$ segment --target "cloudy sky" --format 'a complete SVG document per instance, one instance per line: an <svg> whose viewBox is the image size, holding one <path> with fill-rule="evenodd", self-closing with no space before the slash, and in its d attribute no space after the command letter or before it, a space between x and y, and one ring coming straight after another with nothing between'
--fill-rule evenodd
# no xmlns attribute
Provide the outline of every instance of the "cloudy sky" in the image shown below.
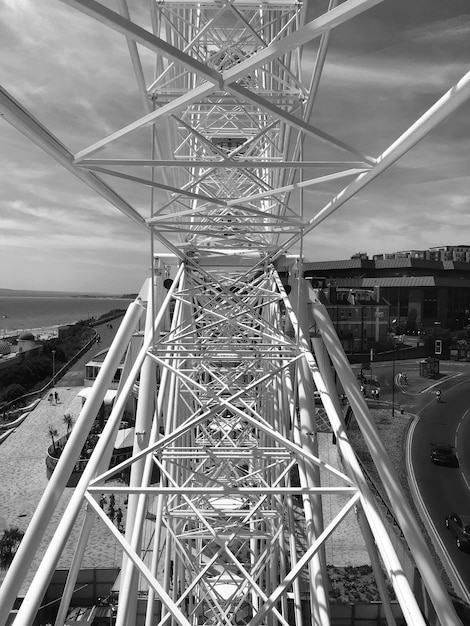
<svg viewBox="0 0 470 626"><path fill-rule="evenodd" d="M385 0L382 4L335 32L311 122L376 158L470 69L470 6L467 0ZM0 287L7 288L121 293L137 291L149 271L149 236L0 118ZM140 106L124 39L57 0L0 0L0 84L43 123L73 154L131 121L128 115ZM359 251L373 254L413 248L420 249L442 245L470 244L470 100L424 139L400 161L309 234L303 250L308 260L344 259ZM340 187L325 186L304 194L309 217L319 211ZM132 198L138 208L144 210L150 198L142 190ZM306 148L306 158L319 159L315 143ZM306 74L310 70L313 55L304 57ZM144 53L144 61L151 68L150 56Z"/></svg>

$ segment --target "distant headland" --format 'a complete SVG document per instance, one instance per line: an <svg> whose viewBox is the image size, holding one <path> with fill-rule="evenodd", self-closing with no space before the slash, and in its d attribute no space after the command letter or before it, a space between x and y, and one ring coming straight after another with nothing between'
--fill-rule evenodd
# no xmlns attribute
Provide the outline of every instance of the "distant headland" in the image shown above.
<svg viewBox="0 0 470 626"><path fill-rule="evenodd" d="M55 291L27 290L11 289L0 288L0 297L5 297L9 296L16 297L55 297L60 298L69 297L90 298L135 299L138 294L126 294L92 293L71 292Z"/></svg>

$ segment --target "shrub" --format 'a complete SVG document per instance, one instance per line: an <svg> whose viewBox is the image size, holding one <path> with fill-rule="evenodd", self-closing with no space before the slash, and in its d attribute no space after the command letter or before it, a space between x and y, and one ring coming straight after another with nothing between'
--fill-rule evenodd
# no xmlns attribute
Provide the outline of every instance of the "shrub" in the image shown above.
<svg viewBox="0 0 470 626"><path fill-rule="evenodd" d="M6 402L10 402L15 400L26 393L25 387L19 384L15 383L6 387L2 395L2 400Z"/></svg>
<svg viewBox="0 0 470 626"><path fill-rule="evenodd" d="M19 545L24 535L24 533L17 527L10 527L3 532L3 535L0 539L0 569L7 569L11 563L15 555Z"/></svg>
<svg viewBox="0 0 470 626"><path fill-rule="evenodd" d="M6 369L0 371L0 399L7 403L31 391L42 388L53 376L53 361L55 361L55 373L67 362L90 340L94 332L88 327L81 326L76 324L70 327L64 335L42 343L43 347L41 354L24 358L21 362ZM54 349L54 355L51 354Z"/></svg>

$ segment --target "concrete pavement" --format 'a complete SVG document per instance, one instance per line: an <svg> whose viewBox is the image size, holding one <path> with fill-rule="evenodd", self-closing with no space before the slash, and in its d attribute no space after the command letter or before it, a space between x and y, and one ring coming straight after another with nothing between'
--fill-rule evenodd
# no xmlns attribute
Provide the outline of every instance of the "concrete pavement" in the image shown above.
<svg viewBox="0 0 470 626"><path fill-rule="evenodd" d="M81 388L57 386L60 404L50 406L46 395L24 421L0 446L0 493L1 497L0 530L13 526L25 531L48 483L46 472L45 459L48 447L52 444L49 434L49 425L57 428L60 437L66 433L66 427L63 421L64 413L70 413L75 421L81 408L81 399L76 397ZM120 551L115 540L102 524L95 524L93 528L83 564L84 568L104 567L120 567ZM43 556L73 492L73 488L66 488L52 517L50 525L33 562L33 570L35 571ZM76 524L72 536L58 565L58 569L69 569L81 524ZM125 511L124 503L116 501L116 509L119 505ZM33 578L30 572L24 586ZM0 571L0 582L3 578L5 572ZM82 509L80 518L84 518Z"/></svg>
<svg viewBox="0 0 470 626"><path fill-rule="evenodd" d="M122 321L123 316L116 319L93 327L100 336L100 343L95 343L73 366L60 380L61 386L84 386L85 365L98 353L109 348Z"/></svg>
<svg viewBox="0 0 470 626"><path fill-rule="evenodd" d="M54 390L58 392L60 403L50 405L48 400L49 390L25 420L0 444L0 532L13 526L25 531L48 483L45 461L48 448L52 442L49 433L49 426L57 429L60 437L67 433L63 415L70 414L75 422L82 407L82 400L76 396L83 387L84 366L95 353L109 346L121 320L112 321L113 329L107 328L105 324L96 327L102 338L101 344L93 346L70 371L71 377L67 376L59 380ZM83 563L83 568L99 568L120 567L120 551L115 540L102 524L95 523ZM73 488L66 488L52 517L49 527L33 562L33 567L22 588L27 587L43 556L73 492ZM58 565L58 569L68 569L71 563L81 523L75 525L71 538ZM116 497L116 509L120 507L125 512L124 497ZM3 579L5 573L0 569L0 583ZM80 519L84 517L82 509Z"/></svg>

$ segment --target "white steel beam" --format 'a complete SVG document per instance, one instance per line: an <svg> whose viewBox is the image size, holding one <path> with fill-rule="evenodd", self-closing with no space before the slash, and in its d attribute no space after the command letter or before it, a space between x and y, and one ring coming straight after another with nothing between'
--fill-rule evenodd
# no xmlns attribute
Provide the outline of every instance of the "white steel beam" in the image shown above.
<svg viewBox="0 0 470 626"><path fill-rule="evenodd" d="M130 305L117 333L115 342L108 354L96 380L94 393L87 401L70 435L68 442L44 493L18 549L13 562L6 574L0 590L0 625L5 623L26 575L70 476L109 386L143 310L140 300Z"/></svg>
<svg viewBox="0 0 470 626"><path fill-rule="evenodd" d="M341 6L314 20L291 35L276 43L268 46L261 51L252 56L249 60L241 62L234 68L226 71L219 75L215 73L210 74L210 83L205 83L195 88L189 93L162 107L90 146L75 155L76 163L116 141L144 126L153 123L158 119L169 114L174 113L186 106L212 93L218 84L222 90L225 85L229 86L254 69L299 47L320 36L325 32L340 25L353 17L383 1L384 0L346 0ZM119 30L130 37L137 38L137 27L131 23L126 24L122 29L118 25L123 19L93 0L61 0L99 19L105 19L108 25L112 24ZM162 40L153 42L153 47L171 58L178 53L172 47L163 46ZM193 61L189 62L188 55L178 55L181 63L186 64L194 71L199 73L203 71L199 64L195 66ZM139 42L146 46L153 37L150 33L140 33Z"/></svg>
<svg viewBox="0 0 470 626"><path fill-rule="evenodd" d="M232 83L227 88L232 93L237 94L241 101L248 101L254 104L264 111L268 111L275 117L282 120L293 128L295 128L314 138L321 140L339 149L350 153L362 159L363 163L372 165L376 162L373 158L363 154L348 144L335 138L330 134L306 122L302 119L285 110L271 103L268 99L258 96L242 86Z"/></svg>
<svg viewBox="0 0 470 626"><path fill-rule="evenodd" d="M64 167L119 210L133 222L148 232L148 227L141 215L109 186L93 174L76 166L72 154L60 143L58 139L13 98L4 88L0 86L0 109L2 117Z"/></svg>
<svg viewBox="0 0 470 626"><path fill-rule="evenodd" d="M269 169L278 168L300 168L304 169L309 168L340 168L342 169L359 168L365 165L363 161L286 161L274 156L272 160L252 159L243 158L237 156L237 158L214 160L195 159L190 160L176 159L167 160L145 159L83 159L79 164L80 167L88 168L94 166L102 167L107 166L157 167L173 167L190 168L194 167L203 168L271 168Z"/></svg>
<svg viewBox="0 0 470 626"><path fill-rule="evenodd" d="M351 169L323 176L278 188L252 195L244 198L245 202L251 201L276 195L283 193L292 191L296 189L303 189L318 184L356 175L367 170L367 168L362 168L360 169ZM232 205L233 201L231 200L227 202L228 207ZM241 202L239 198L237 202Z"/></svg>
<svg viewBox="0 0 470 626"><path fill-rule="evenodd" d="M112 452L112 444L115 439L124 408L145 357L148 345L144 345L139 354L121 393L117 398L111 415L70 501L66 511L55 533L56 540L51 543L38 569L24 600L17 617L18 623L28 624L33 622L43 596L80 509L88 483L100 469L104 470ZM114 344L114 351L121 356L124 349L129 341L126 332L133 331L142 313L142 308L138 308L137 317L134 308L129 315L130 323L125 325L118 337L119 341ZM95 408L95 416L97 413L96 402L99 407L105 394L101 386L106 384L109 373L107 367L102 376L102 383L95 387L89 402L91 409ZM71 473L71 469L67 472L58 472L58 479L67 480ZM48 501L46 492L41 502L47 507ZM166 299L168 304L171 298L172 289L170 289ZM6 605L15 600L14 596L7 599ZM117 367L110 358L110 365L114 364L113 375ZM77 429L77 437L81 435L81 429ZM54 482L49 488L49 492L54 489ZM164 314L163 306L159 313L160 316ZM157 315L156 321L157 327L159 319ZM85 430L85 439L89 430ZM181 266L179 273L183 272ZM17 583L19 577L15 577ZM152 337L148 339L149 344Z"/></svg>
<svg viewBox="0 0 470 626"><path fill-rule="evenodd" d="M129 39L144 46L153 51L161 54L166 57L175 61L199 75L217 85L220 81L218 73L210 70L207 65L196 60L190 57L179 49L122 16L94 0L60 0L64 3L86 14L116 31L124 35Z"/></svg>
<svg viewBox="0 0 470 626"><path fill-rule="evenodd" d="M448 594L438 573L427 544L419 529L417 522L412 513L402 488L397 478L389 457L379 436L374 423L370 417L369 410L355 378L340 342L332 332L333 326L330 318L323 305L317 302L311 306L315 322L323 340L334 367L339 376L369 450L400 525L402 531L408 543L441 623L451 625L460 623ZM343 432L341 441L345 439Z"/></svg>
<svg viewBox="0 0 470 626"><path fill-rule="evenodd" d="M347 0L338 7L326 12L321 16L302 26L293 33L287 35L264 48L248 59L238 64L233 68L223 73L224 83L230 84L262 65L287 53L300 48L314 39L344 23L376 5L380 4L384 0Z"/></svg>
<svg viewBox="0 0 470 626"><path fill-rule="evenodd" d="M304 351L304 355L321 398L336 437L337 444L340 448L348 467L351 471L356 485L361 494L361 502L363 507L389 577L401 606L408 626L425 625L425 620L410 586L404 574L403 569L383 522L378 513L377 508L358 463L357 459L350 444L341 419L338 415L334 403L331 398L332 390L327 388L309 347L309 343L298 322L286 295L284 294L286 308L298 333L300 344ZM341 364L339 371L336 363L336 370L341 375L345 369L351 371L349 364ZM388 464L389 475L388 480L393 483L394 471ZM282 293L283 288L281 282L277 279L278 287ZM449 597L447 603L451 606ZM333 343L334 338L330 338Z"/></svg>
<svg viewBox="0 0 470 626"><path fill-rule="evenodd" d="M470 98L470 72L468 72L427 111L376 159L376 164L369 170L361 174L338 194L311 219L309 225L304 231L303 236L318 226L334 212L390 167L411 149L439 124ZM282 254L298 241L300 237L293 237L279 250L278 254Z"/></svg>

